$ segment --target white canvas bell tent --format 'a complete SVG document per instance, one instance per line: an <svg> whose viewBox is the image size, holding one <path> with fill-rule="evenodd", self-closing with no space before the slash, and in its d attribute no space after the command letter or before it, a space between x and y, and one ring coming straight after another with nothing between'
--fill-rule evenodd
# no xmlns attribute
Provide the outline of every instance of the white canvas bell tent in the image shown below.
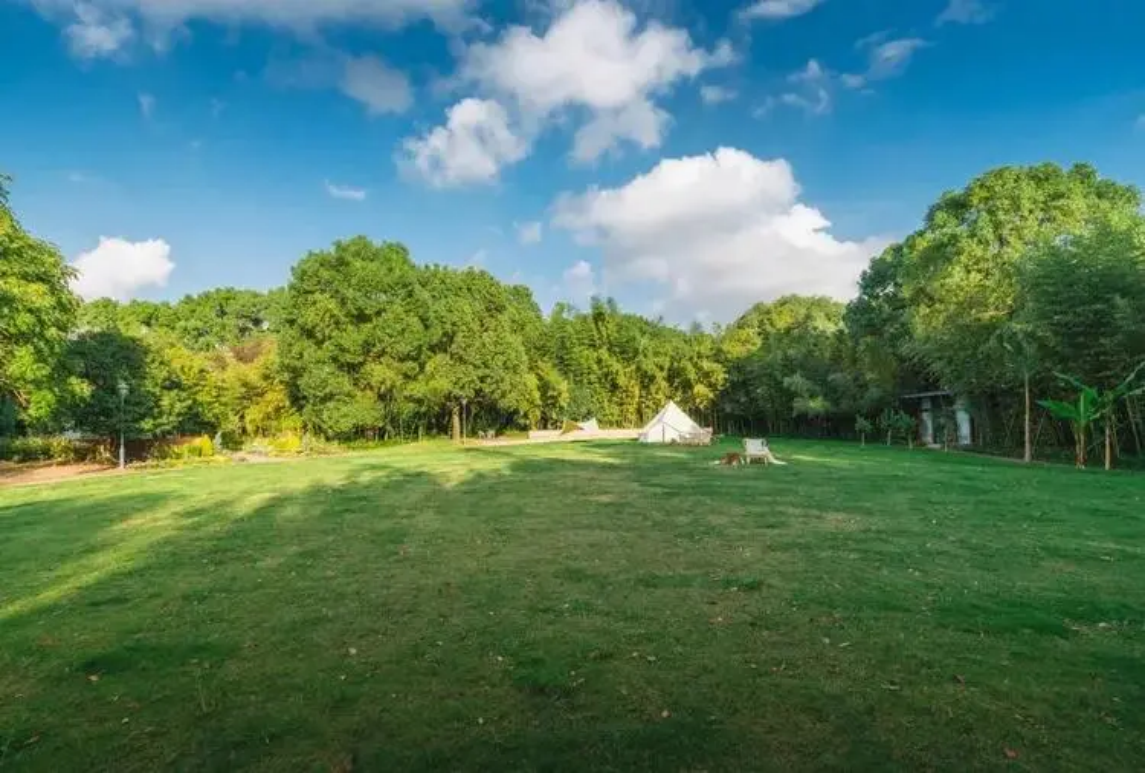
<svg viewBox="0 0 1145 773"><path fill-rule="evenodd" d="M644 427L639 437L640 442L647 443L667 443L680 442L684 437L702 432L702 428L672 401L669 401L649 424Z"/></svg>

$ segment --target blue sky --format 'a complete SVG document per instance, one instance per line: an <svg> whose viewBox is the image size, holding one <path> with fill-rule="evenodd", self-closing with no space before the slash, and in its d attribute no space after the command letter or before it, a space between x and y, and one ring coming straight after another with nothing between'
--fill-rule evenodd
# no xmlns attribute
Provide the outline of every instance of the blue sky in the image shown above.
<svg viewBox="0 0 1145 773"><path fill-rule="evenodd" d="M170 298L216 286L273 287L288 280L290 266L308 251L356 234L405 242L419 261L482 266L503 279L528 283L544 307L561 298L583 304L591 292L612 294L628 307L677 321L731 319L753 302L794 291L847 297L869 255L916 226L936 195L997 164L1090 161L1108 176L1145 186L1145 56L1140 49L1145 4L1123 0L632 0L326 0L0 0L0 168L14 177L12 202L28 228L56 243L83 273L79 289L88 296Z"/></svg>

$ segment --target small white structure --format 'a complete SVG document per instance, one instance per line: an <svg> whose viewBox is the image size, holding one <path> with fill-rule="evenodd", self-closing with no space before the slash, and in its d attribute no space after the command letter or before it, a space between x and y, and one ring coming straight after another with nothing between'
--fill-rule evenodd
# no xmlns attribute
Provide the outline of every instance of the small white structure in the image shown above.
<svg viewBox="0 0 1145 773"><path fill-rule="evenodd" d="M684 442L687 438L697 436L703 433L702 428L684 412L673 401L669 401L656 416L644 427L639 436L640 443L671 443Z"/></svg>
<svg viewBox="0 0 1145 773"><path fill-rule="evenodd" d="M600 428L597 419L593 418L585 422L578 423L580 430L584 432L595 433L600 433Z"/></svg>
<svg viewBox="0 0 1145 773"><path fill-rule="evenodd" d="M917 414L918 422L918 439L925 445L936 448L941 446L936 420L942 411L952 412L957 432L957 445L964 447L972 445L972 420L965 400L947 391L938 391L906 395L901 398L905 401L918 401L917 407L912 412Z"/></svg>

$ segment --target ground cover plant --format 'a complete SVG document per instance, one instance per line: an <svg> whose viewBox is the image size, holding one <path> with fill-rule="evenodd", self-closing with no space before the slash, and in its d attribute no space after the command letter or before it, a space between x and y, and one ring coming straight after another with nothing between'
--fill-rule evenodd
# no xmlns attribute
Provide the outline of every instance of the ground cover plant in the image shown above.
<svg viewBox="0 0 1145 773"><path fill-rule="evenodd" d="M721 468L709 463L734 445L683 450L619 444L461 449L434 444L336 458L108 476L59 485L0 490L0 770L468 770L1131 769L1145 756L1145 547L1145 482L1139 475L1029 466L959 454L825 442L775 442L788 468Z"/></svg>

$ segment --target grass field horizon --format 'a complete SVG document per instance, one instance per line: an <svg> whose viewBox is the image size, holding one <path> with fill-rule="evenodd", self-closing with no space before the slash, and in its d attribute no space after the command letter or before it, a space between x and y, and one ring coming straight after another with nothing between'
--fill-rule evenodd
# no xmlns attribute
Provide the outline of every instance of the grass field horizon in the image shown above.
<svg viewBox="0 0 1145 773"><path fill-rule="evenodd" d="M792 440L777 444L788 468L716 468L709 463L725 449L652 448L631 443L460 449L437 444L273 465L238 465L130 474L0 491L0 770L497 770L1133 769L1145 755L1145 478L1138 474L1035 467L959 454Z"/></svg>

